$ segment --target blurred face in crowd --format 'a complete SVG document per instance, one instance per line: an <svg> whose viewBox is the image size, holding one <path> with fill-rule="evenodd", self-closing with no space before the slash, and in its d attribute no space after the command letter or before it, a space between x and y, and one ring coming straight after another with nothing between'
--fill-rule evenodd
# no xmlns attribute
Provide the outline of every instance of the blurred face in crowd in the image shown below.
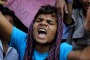
<svg viewBox="0 0 90 60"><path fill-rule="evenodd" d="M51 14L40 14L36 19L36 20L33 26L33 36L36 42L40 44L45 44L53 42L54 39L56 35L57 29L57 20L56 16L52 16Z"/></svg>
<svg viewBox="0 0 90 60"><path fill-rule="evenodd" d="M90 0L80 0L81 3L84 10L87 11L90 6Z"/></svg>
<svg viewBox="0 0 90 60"><path fill-rule="evenodd" d="M7 20L13 25L14 25L13 17L9 15L4 15Z"/></svg>

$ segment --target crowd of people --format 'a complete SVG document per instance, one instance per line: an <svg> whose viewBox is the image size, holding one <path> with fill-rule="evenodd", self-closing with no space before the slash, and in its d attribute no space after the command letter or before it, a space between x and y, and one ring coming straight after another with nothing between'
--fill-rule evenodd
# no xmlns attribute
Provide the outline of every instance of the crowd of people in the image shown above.
<svg viewBox="0 0 90 60"><path fill-rule="evenodd" d="M25 27L21 26L18 27L19 23L18 25L14 24L15 22L19 22L15 20L16 18L14 11L12 11L5 7L2 8L4 9L0 9L0 49L0 60L4 60L2 59L9 60L90 60L90 42L89 44L90 38L90 4L90 0L56 0L55 5L56 6L47 5L41 6L41 7L36 14L33 19L31 23L29 29L28 27L28 31L26 34L27 28L23 31L22 31L21 27L23 28ZM0 4L3 5L7 3L7 1L5 0L0 0Z"/></svg>

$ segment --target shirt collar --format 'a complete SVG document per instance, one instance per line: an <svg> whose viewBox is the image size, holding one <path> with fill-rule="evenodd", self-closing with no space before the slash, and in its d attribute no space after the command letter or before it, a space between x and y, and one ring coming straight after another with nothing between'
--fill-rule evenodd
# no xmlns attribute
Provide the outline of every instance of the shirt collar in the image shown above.
<svg viewBox="0 0 90 60"><path fill-rule="evenodd" d="M0 47L3 51L3 48L1 40L0 41Z"/></svg>
<svg viewBox="0 0 90 60"><path fill-rule="evenodd" d="M84 22L85 22L85 18L83 14L83 9L80 9L80 13L79 13L83 21Z"/></svg>
<svg viewBox="0 0 90 60"><path fill-rule="evenodd" d="M0 41L0 47L2 50L3 52L3 46L1 40ZM12 47L8 47L8 48L6 55L12 48Z"/></svg>

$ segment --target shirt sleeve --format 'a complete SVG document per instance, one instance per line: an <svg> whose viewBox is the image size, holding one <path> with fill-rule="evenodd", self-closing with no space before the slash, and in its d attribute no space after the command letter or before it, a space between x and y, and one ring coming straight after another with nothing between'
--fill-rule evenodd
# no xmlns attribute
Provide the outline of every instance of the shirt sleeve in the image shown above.
<svg viewBox="0 0 90 60"><path fill-rule="evenodd" d="M60 47L60 60L67 60L67 55L68 57L69 52L71 52L73 47L71 46L73 45L69 45L69 44L65 42L61 44Z"/></svg>
<svg viewBox="0 0 90 60"><path fill-rule="evenodd" d="M10 46L14 47L15 48L19 51L20 48L26 45L26 38L27 34L20 30L15 27L13 27L12 33L10 39Z"/></svg>
<svg viewBox="0 0 90 60"><path fill-rule="evenodd" d="M62 39L67 39L70 31L72 27L73 29L74 25L74 24L69 26L65 26L64 22L63 24L63 32Z"/></svg>

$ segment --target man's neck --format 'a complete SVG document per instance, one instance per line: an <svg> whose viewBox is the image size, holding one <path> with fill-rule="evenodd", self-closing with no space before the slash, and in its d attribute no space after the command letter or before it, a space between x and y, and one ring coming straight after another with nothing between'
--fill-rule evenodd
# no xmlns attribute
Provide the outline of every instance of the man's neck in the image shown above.
<svg viewBox="0 0 90 60"><path fill-rule="evenodd" d="M8 42L4 40L1 40L3 48L3 51L6 55L6 53L8 49Z"/></svg>
<svg viewBox="0 0 90 60"><path fill-rule="evenodd" d="M37 45L35 47L38 52L43 53L48 52L50 50L51 46L50 44L48 45L44 44L46 45L39 44L35 44Z"/></svg>

